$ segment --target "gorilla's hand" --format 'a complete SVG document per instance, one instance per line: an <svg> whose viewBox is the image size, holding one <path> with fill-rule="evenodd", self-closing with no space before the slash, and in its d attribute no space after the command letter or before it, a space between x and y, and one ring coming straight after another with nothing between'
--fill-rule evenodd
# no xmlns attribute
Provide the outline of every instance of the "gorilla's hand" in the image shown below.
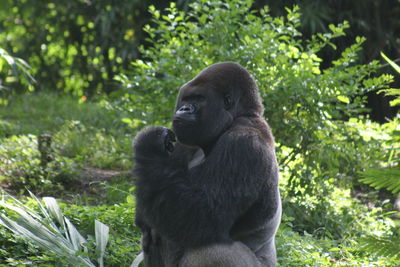
<svg viewBox="0 0 400 267"><path fill-rule="evenodd" d="M174 150L174 146L173 142L176 140L175 135L171 130L165 127L155 126L145 128L139 133L135 139L134 144L134 152L136 156L140 156L151 157L158 156L168 157Z"/></svg>
<svg viewBox="0 0 400 267"><path fill-rule="evenodd" d="M162 134L162 138L164 141L164 148L168 153L172 153L174 150L174 146L173 142L177 141L176 140L175 134L169 129L164 127L164 130Z"/></svg>

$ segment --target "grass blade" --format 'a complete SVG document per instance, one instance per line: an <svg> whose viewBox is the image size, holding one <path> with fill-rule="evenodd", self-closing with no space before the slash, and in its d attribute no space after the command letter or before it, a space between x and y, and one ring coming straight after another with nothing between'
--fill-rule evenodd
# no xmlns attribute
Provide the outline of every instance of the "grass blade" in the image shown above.
<svg viewBox="0 0 400 267"><path fill-rule="evenodd" d="M106 225L96 220L95 221L95 226L96 246L96 253L98 257L98 262L100 267L104 267L104 263L103 262L106 246L108 242L109 234L109 227Z"/></svg>
<svg viewBox="0 0 400 267"><path fill-rule="evenodd" d="M144 256L143 252L140 252L136 258L134 260L130 266L131 267L138 267L143 260L144 260Z"/></svg>

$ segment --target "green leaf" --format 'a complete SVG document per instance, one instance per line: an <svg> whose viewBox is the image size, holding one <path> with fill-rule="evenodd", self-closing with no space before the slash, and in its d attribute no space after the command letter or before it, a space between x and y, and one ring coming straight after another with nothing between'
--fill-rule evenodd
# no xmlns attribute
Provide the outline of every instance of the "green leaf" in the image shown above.
<svg viewBox="0 0 400 267"><path fill-rule="evenodd" d="M47 251L52 251L72 265L85 266L95 266L87 256L76 254L82 250L80 244L85 241L68 219L63 216L54 198L45 198L46 207L41 204L40 200L32 194L30 194L42 211L42 215L38 214L27 206L12 197L7 197L13 201L10 205L4 198L0 202L0 206L17 214L11 217L4 214L0 214L0 223L11 231L16 235L24 239L28 242L34 244ZM57 222L56 224L52 219L53 213ZM68 226L65 231L64 220L66 221ZM57 228L57 225L61 222L61 226Z"/></svg>
<svg viewBox="0 0 400 267"><path fill-rule="evenodd" d="M389 102L392 107L400 105L400 98L396 98L398 99L395 99Z"/></svg>
<svg viewBox="0 0 400 267"><path fill-rule="evenodd" d="M80 234L76 228L70 221L68 218L64 217L64 220L66 224L67 228L67 236L72 244L75 250L78 251L83 249L86 253L87 250L86 247L84 247L81 245L87 242L84 237Z"/></svg>
<svg viewBox="0 0 400 267"><path fill-rule="evenodd" d="M388 168L381 169L370 169L360 174L364 177L360 179L360 181L373 187L376 189L380 189L384 188L394 193L400 192L400 169Z"/></svg>
<svg viewBox="0 0 400 267"><path fill-rule="evenodd" d="M395 63L395 62L391 60L382 52L381 51L381 56L395 69L399 74L400 72L400 66Z"/></svg>
<svg viewBox="0 0 400 267"><path fill-rule="evenodd" d="M376 254L385 257L391 257L400 260L400 237L398 236L379 237L371 235L367 235L369 236L364 237L360 240L361 242L361 247L366 250L374 254Z"/></svg>
<svg viewBox="0 0 400 267"><path fill-rule="evenodd" d="M339 95L338 97L337 95L337 99L342 102L349 104L350 103L350 99L348 97Z"/></svg>
<svg viewBox="0 0 400 267"><path fill-rule="evenodd" d="M57 219L57 220L60 225L64 225L63 216L56 200L52 197L43 197L43 201L45 204L51 216L52 216Z"/></svg>
<svg viewBox="0 0 400 267"><path fill-rule="evenodd" d="M101 267L105 266L103 262L106 246L108 242L109 234L109 227L106 225L102 223L97 220L95 220L95 227L96 247L96 253L98 257L98 262L100 266Z"/></svg>
<svg viewBox="0 0 400 267"><path fill-rule="evenodd" d="M144 260L144 256L143 252L140 252L136 258L134 260L130 266L131 267L138 267L143 260Z"/></svg>

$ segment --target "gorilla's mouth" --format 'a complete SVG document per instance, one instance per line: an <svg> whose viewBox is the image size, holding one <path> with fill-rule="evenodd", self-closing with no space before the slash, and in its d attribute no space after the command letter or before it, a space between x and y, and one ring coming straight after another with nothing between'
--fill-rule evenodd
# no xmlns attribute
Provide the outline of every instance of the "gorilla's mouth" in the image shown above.
<svg viewBox="0 0 400 267"><path fill-rule="evenodd" d="M173 122L173 130L175 133L177 138L180 142L185 144L188 145L194 145L197 143L199 136L199 131L196 122L192 121L188 121L181 119L174 119Z"/></svg>
<svg viewBox="0 0 400 267"><path fill-rule="evenodd" d="M196 119L195 117L190 115L187 116L181 115L177 116L174 116L173 120L173 124L186 125L184 124L192 125L196 123Z"/></svg>
<svg viewBox="0 0 400 267"><path fill-rule="evenodd" d="M195 125L197 124L193 121L188 121L180 119L175 119L177 120L173 120L172 127L173 125L174 132L191 132L195 130L196 129Z"/></svg>
<svg viewBox="0 0 400 267"><path fill-rule="evenodd" d="M181 118L174 118L172 122L172 126L175 132L177 131L180 132L186 132L195 130L197 128L196 125L197 125L196 121L191 120L191 121L186 120Z"/></svg>

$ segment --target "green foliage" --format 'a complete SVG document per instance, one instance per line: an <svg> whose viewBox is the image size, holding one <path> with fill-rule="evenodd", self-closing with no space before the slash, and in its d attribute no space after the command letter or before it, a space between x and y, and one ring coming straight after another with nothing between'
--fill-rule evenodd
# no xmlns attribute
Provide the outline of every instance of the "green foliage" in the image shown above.
<svg viewBox="0 0 400 267"><path fill-rule="evenodd" d="M380 255L384 257L392 258L395 261L400 262L400 237L399 234L385 237L380 237L369 235L361 239L361 243L362 247L367 251L371 252L371 253Z"/></svg>
<svg viewBox="0 0 400 267"><path fill-rule="evenodd" d="M323 192L332 188L327 181L337 181L343 177L350 177L375 159L367 153L374 150L375 145L370 146L358 132L341 120L350 117L354 117L366 110L363 106L363 93L373 90L387 88L392 79L390 75L373 76L374 72L380 67L377 61L364 65L357 64L357 57L365 38L356 38L355 43L344 50L338 58L330 63L330 67L322 70L320 66L322 59L317 56L322 50L331 47L335 48L332 39L346 35L345 31L349 26L347 22L329 26L330 32L316 34L304 42L298 29L300 25L300 14L297 7L287 10L286 17L271 17L266 7L259 11L251 10L252 1L233 0L227 1L198 1L190 5L187 13L179 12L173 3L164 13L151 6L149 10L153 17L153 26L145 26L150 47L140 49L144 60L135 60L131 73L119 75L118 79L127 87L118 94L126 110L130 110L138 125L155 124L169 125L170 119L178 89L183 83L191 79L202 69L210 64L222 61L236 61L248 69L257 81L265 107L265 116L274 132L278 146L278 155L281 167L290 174L287 181L289 195L323 195ZM367 161L360 161L359 155L367 156Z"/></svg>
<svg viewBox="0 0 400 267"><path fill-rule="evenodd" d="M396 266L397 259L388 254L378 254L367 246L366 237L373 235L381 237L379 238L395 241L395 237L399 235L394 222L382 208L371 208L369 209L354 198L350 196L350 190L341 190L337 189L332 195L325 197L329 198L328 208L315 207L315 210L305 205L313 205L312 200L304 201L302 211L306 214L301 214L300 208L298 213L293 213L293 206L300 205L296 203L288 203L284 209L283 221L277 236L277 244L278 254L282 266ZM312 225L305 227L312 232L298 232L299 228L296 216L310 217L307 222ZM336 236L336 232L320 235L325 231L334 229L340 230L340 237ZM333 223L338 224L332 228ZM393 244L392 248L397 247ZM389 239L388 236L394 237Z"/></svg>
<svg viewBox="0 0 400 267"><path fill-rule="evenodd" d="M288 227L282 226L278 232L277 247L278 262L279 266L331 266L329 248L335 245L326 240L320 240L316 239L310 234L299 235L298 233L294 232Z"/></svg>
<svg viewBox="0 0 400 267"><path fill-rule="evenodd" d="M388 134L389 132L386 143L390 145L390 149L387 153L387 159L382 161L381 165L377 167L368 169L360 173L361 175L360 181L373 187L378 190L385 189L395 194L400 192L400 160L399 156L400 142L400 125L398 119L396 119L386 124ZM399 233L394 231L393 235L373 235L371 234L363 237L362 241L364 249L378 255L392 258L400 262L400 237ZM397 96L397 99L391 101L391 105L394 106L400 104L400 90L391 88L392 89L380 90L387 95ZM389 59L385 54L381 53L382 57L398 72L400 73L400 67L394 62Z"/></svg>
<svg viewBox="0 0 400 267"><path fill-rule="evenodd" d="M36 247L28 244L20 238L16 236L10 231L4 227L0 227L0 262L5 265L8 266L36 265L45 262L51 265L55 265L57 261L54 256L52 259L50 255L43 255L42 251Z"/></svg>
<svg viewBox="0 0 400 267"><path fill-rule="evenodd" d="M0 90L5 89L10 89L6 85L15 83L19 79L24 85L28 85L31 89L34 82L35 84L35 79L32 77L30 67L23 59L11 56L5 50L0 47Z"/></svg>
<svg viewBox="0 0 400 267"><path fill-rule="evenodd" d="M59 203L65 215L79 228L83 235L92 233L94 231L93 227L93 223L96 219L110 226L110 231L109 242L105 260L105 266L129 266L132 262L134 258L141 251L140 242L140 233L134 224L134 202L132 202L132 198L128 198L129 202L123 202L119 204L91 206L84 206Z"/></svg>
<svg viewBox="0 0 400 267"><path fill-rule="evenodd" d="M65 183L69 182L75 178L74 163L70 160L61 156L57 156L45 166L41 165L36 136L30 135L24 136L12 136L7 139L0 139L0 178L2 183L6 184L15 190L20 190L23 192L27 189L33 190L38 193L55 190L61 188L61 182Z"/></svg>
<svg viewBox="0 0 400 267"><path fill-rule="evenodd" d="M109 103L103 100L99 103L81 102L73 98L49 93L40 93L17 96L7 99L9 103L0 106L0 137L6 138L15 135L39 135L43 133L53 134L53 147L58 158L71 159L78 164L84 163L93 167L117 169L131 169L130 152L131 141L134 132L122 119L127 116L125 112L111 109ZM35 151L37 160L26 164L35 165L39 158L36 143L30 145ZM24 149L20 143L21 148L9 153L18 154L15 158L22 157L17 152ZM5 139L0 139L0 143L10 142ZM6 146L2 149L12 150L10 146ZM13 137L14 141L19 137Z"/></svg>
<svg viewBox="0 0 400 267"><path fill-rule="evenodd" d="M44 205L32 194L30 195L40 210L39 214L26 205L14 198L9 201L3 199L0 203L0 206L9 212L0 214L0 224L7 228L30 243L38 246L45 251L52 252L63 261L71 265L88 266L95 266L91 261L88 255L87 247L85 246L86 240L77 230L70 220L63 215L55 199L51 197L47 197L43 198ZM98 255L98 264L104 267L103 260L104 254L108 239L108 227L96 220L95 223L96 254Z"/></svg>
<svg viewBox="0 0 400 267"><path fill-rule="evenodd" d="M3 120L0 119L0 137L4 137L5 135L9 135L9 133L16 132L16 126L13 124L7 121Z"/></svg>
<svg viewBox="0 0 400 267"><path fill-rule="evenodd" d="M132 175L129 171L127 174L114 177L110 180L101 184L104 188L106 192L102 194L102 203L106 204L121 203L128 201L129 203L133 203L133 193L135 188L134 183L136 182L132 179ZM99 200L95 200L96 203L99 204Z"/></svg>
<svg viewBox="0 0 400 267"><path fill-rule="evenodd" d="M400 192L400 169L388 168L384 168L380 169L369 169L362 173L363 178L360 179L360 181L373 187L378 190L384 188L390 191L394 194Z"/></svg>
<svg viewBox="0 0 400 267"><path fill-rule="evenodd" d="M394 70L400 74L400 66L398 65L387 57L383 52L381 52L381 56L388 62L390 66L392 66Z"/></svg>
<svg viewBox="0 0 400 267"><path fill-rule="evenodd" d="M332 171L339 174L336 176L327 176L323 183L315 185L315 181L310 178L309 184L322 187L324 192L316 194L303 194L307 185L295 187L296 193L293 197L284 197L284 212L289 216L295 218L293 225L293 229L300 232L306 231L316 236L325 236L336 239L343 238L359 216L360 211L354 210L354 207L343 207L339 209L338 203L343 197L334 193L337 188L350 187L359 187L360 185L355 178L361 178L363 174L360 169L364 170L372 167L387 166L388 162L394 166L398 160L398 141L393 142L392 136L394 139L398 134L399 125L397 119L384 125L355 119L351 119L344 124L348 130L346 138L335 135L327 135L325 139L320 144L315 146L315 154L310 154L316 160ZM288 184L293 176L292 169L292 165L296 166L304 164L303 157L297 157L288 163L290 168L284 169L281 173L281 191L287 196L286 191L290 188ZM326 144L334 145L339 149L336 153L340 153L340 161L335 162L335 158L330 159L329 155L325 155ZM347 175L340 174L344 168L350 170ZM282 150L282 155L289 155L288 151ZM318 174L318 170L311 170L313 174Z"/></svg>
<svg viewBox="0 0 400 267"><path fill-rule="evenodd" d="M131 136L128 137L119 135L119 140L107 133L107 130L103 129L99 129L91 127L87 127L78 121L69 121L54 135L55 147L58 153L69 158L74 158L75 161L84 163L92 167L99 167L109 169L114 169L118 170L130 168L132 164L130 158L130 150Z"/></svg>
<svg viewBox="0 0 400 267"><path fill-rule="evenodd" d="M65 189L65 186L70 187L81 177L77 170L85 166L107 169L124 170L129 170L132 165L130 158L132 137L135 132L125 123L120 120L127 116L125 112L110 109L108 103L104 101L100 103L84 102L79 103L75 98L53 94L38 93L7 98L8 103L0 106L0 176L1 184L11 189L16 193L23 193L27 188L38 194L52 192ZM41 157L38 147L37 136L44 133L52 135L51 151L52 160L44 167L41 162Z"/></svg>
<svg viewBox="0 0 400 267"><path fill-rule="evenodd" d="M132 262L134 258L140 251L140 233L134 225L134 203L131 196L127 200L118 204L89 206L59 203L62 212L79 231L79 233L87 240L83 245L87 250L86 252L77 254L90 258L93 263L100 256L96 252L96 220L104 223L110 227L107 246L104 255L104 266L129 266ZM38 265L45 264L55 265L60 262L59 256L51 252L51 250L43 250L31 244L27 246L25 241L17 237L12 235L2 227L0 227L0 262L9 262L9 265L16 265L28 262L34 263ZM37 213L41 213L37 203L31 197L23 201L24 210L33 210ZM14 204L8 198L6 203Z"/></svg>
<svg viewBox="0 0 400 267"><path fill-rule="evenodd" d="M66 0L56 1L39 1L34 4L24 0L2 0L0 4L0 42L4 48L14 55L25 59L32 67L33 74L38 80L38 88L62 92L69 92L75 95L95 95L102 92L110 92L119 86L111 81L115 73L119 72L131 59L136 57L136 47L141 39L141 28L146 18L143 13L149 1L137 0L109 1L70 1ZM25 91L26 87L17 87L18 91Z"/></svg>
<svg viewBox="0 0 400 267"><path fill-rule="evenodd" d="M393 88L389 88L391 89L388 89L380 91L381 92L385 92L386 95L393 96L397 96L397 98L391 101L390 104L392 106L400 105L400 89ZM388 63L394 70L400 74L400 66L398 65L387 57L384 53L381 52L381 55Z"/></svg>
<svg viewBox="0 0 400 267"><path fill-rule="evenodd" d="M396 258L380 256L366 246L363 238L371 234L383 235L380 239L387 239L387 235L395 237L395 228L392 220L383 214L381 208L369 210L350 197L348 191L337 191L331 200L336 202L335 214L326 214L342 222L342 218L351 215L337 212L346 209L351 213L352 221L346 223L347 230L343 239L320 237L305 232L300 234L292 230L292 223L294 219L284 215L282 224L278 232L277 239L278 262L280 266L364 266L395 266ZM104 256L104 266L129 266L134 258L140 252L140 234L133 224L134 211L132 198L128 196L127 200L119 204L108 205L88 206L60 203L60 209L55 208L50 209L45 206L45 210L49 214L63 214L63 218L69 218L70 222L79 230L81 236L87 237L84 246L89 251L77 254L77 256L88 257L93 260L98 258L95 252L96 243L95 232L95 220L101 221L110 227L108 244ZM12 243L12 247L0 247L0 260L13 265L30 262L38 265L60 263L60 255L52 253L48 250L44 251L33 246L26 246L25 240L17 239L0 227L0 244ZM42 214L42 209L34 198L28 198L22 205L23 210L37 214ZM52 215L50 219L46 218L37 221L48 227L58 220L56 216ZM19 201L8 198L6 204L16 206ZM45 203L54 204L54 200L46 199ZM60 228L63 224L57 224L56 227ZM65 236L64 232L59 233ZM9 250L12 254L7 254Z"/></svg>
<svg viewBox="0 0 400 267"><path fill-rule="evenodd" d="M283 0L279 1L269 0L256 1L256 9L261 5L268 5L274 15L283 15L285 12L285 7L298 4L302 13L301 20L301 31L306 36L319 32L329 32L329 24L348 20L352 27L346 31L349 38L342 38L335 41L335 43L339 48L343 48L349 45L356 36L365 36L367 39L363 50L359 55L364 63L379 58L379 54L383 49L398 59L399 53L397 49L399 40L399 36L396 32L399 26L399 22L396 18L400 8L397 4L397 0L377 1L371 1L357 0L353 1L341 0L330 1L322 0L303 1L295 0ZM328 51L323 51L323 58L336 58L335 54ZM375 12L364 12L367 10Z"/></svg>

